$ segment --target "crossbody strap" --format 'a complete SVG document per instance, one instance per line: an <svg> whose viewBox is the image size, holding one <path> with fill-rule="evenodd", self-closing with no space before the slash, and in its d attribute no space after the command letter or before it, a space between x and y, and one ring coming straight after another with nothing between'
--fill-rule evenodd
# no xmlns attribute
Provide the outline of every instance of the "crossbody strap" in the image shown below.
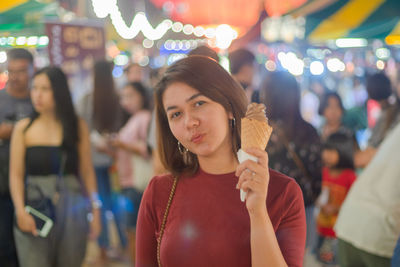
<svg viewBox="0 0 400 267"><path fill-rule="evenodd" d="M60 198L60 193L61 195L62 191L65 191L65 182L63 178L65 171L67 156L66 150L65 152L64 149L61 153L60 166L59 172L56 179L55 192L52 198L52 201L54 205L57 205Z"/></svg>
<svg viewBox="0 0 400 267"><path fill-rule="evenodd" d="M161 267L160 250L162 237L164 232L167 219L169 212L170 207L174 196L178 180L179 179L175 176L174 175L174 180L172 185L168 201L164 214L162 223L160 229L160 233L159 237L157 241L157 256L158 266Z"/></svg>

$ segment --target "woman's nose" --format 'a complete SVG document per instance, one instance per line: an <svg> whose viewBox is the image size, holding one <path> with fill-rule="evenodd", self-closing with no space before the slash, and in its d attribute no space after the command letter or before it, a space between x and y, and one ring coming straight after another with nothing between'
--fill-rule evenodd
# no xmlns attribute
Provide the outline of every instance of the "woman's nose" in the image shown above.
<svg viewBox="0 0 400 267"><path fill-rule="evenodd" d="M195 116L193 115L195 114L187 113L185 119L185 124L187 128L197 127L199 124L199 119Z"/></svg>

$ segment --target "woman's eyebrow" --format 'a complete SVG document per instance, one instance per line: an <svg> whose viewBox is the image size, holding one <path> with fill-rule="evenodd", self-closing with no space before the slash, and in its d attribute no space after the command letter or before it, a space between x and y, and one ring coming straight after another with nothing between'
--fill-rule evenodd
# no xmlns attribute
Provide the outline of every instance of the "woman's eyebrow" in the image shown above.
<svg viewBox="0 0 400 267"><path fill-rule="evenodd" d="M198 97L203 95L202 93L199 93L195 94L188 98L185 102L188 102ZM175 109L178 107L176 106L168 106L166 109L167 113L169 110Z"/></svg>
<svg viewBox="0 0 400 267"><path fill-rule="evenodd" d="M202 93L198 93L196 94L195 94L190 97L185 101L188 102L198 97L204 95Z"/></svg>

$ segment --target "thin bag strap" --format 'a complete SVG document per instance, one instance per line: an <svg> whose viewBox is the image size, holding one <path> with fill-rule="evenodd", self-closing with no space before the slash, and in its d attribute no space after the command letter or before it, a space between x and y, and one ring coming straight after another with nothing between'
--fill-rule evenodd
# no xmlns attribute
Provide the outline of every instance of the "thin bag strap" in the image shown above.
<svg viewBox="0 0 400 267"><path fill-rule="evenodd" d="M58 186L60 182L61 183L62 178L64 174L65 170L67 155L65 151L62 151L60 162L60 167L59 172L57 176L57 184Z"/></svg>
<svg viewBox="0 0 400 267"><path fill-rule="evenodd" d="M60 167L58 175L58 179L62 179L60 178L63 177L65 169L66 163L67 155L65 151L62 151L60 162Z"/></svg>
<svg viewBox="0 0 400 267"><path fill-rule="evenodd" d="M65 191L65 188L64 183L62 186L61 184L66 182L62 178L64 174L66 163L67 155L66 151L62 151L60 162L60 166L59 173L58 172L55 188L55 193L52 200L53 200L53 204L57 204L60 197L60 195L61 191Z"/></svg>
<svg viewBox="0 0 400 267"><path fill-rule="evenodd" d="M169 212L170 207L175 193L176 186L177 186L178 179L175 175L174 180L171 189L168 201L163 218L163 220L160 229L160 234L158 239L157 240L157 256L158 266L161 267L160 250L162 237L164 232L167 219Z"/></svg>
<svg viewBox="0 0 400 267"><path fill-rule="evenodd" d="M309 180L311 176L310 176L301 159L295 151L289 144L289 142L286 136L281 128L275 124L273 126L276 131L275 132L277 133L285 147L290 154L293 160L297 166L303 173Z"/></svg>

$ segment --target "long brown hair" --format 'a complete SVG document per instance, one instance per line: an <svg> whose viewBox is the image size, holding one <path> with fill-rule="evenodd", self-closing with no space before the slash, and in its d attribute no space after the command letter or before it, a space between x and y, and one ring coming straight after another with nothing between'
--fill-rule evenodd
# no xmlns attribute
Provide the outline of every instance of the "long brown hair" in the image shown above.
<svg viewBox="0 0 400 267"><path fill-rule="evenodd" d="M266 107L266 113L271 122L281 124L281 127L286 137L290 140L295 140L298 142L311 142L315 136L309 136L305 128L313 127L303 119L300 112L300 88L294 76L287 72L283 71L274 72L268 73L260 89L260 100Z"/></svg>
<svg viewBox="0 0 400 267"><path fill-rule="evenodd" d="M113 132L118 130L121 125L121 109L119 103L119 99L115 89L114 81L112 75L112 63L104 60L99 60L94 65L94 73L93 108L93 112L92 116L94 128L100 132Z"/></svg>
<svg viewBox="0 0 400 267"><path fill-rule="evenodd" d="M176 175L183 173L194 174L199 168L197 156L188 151L188 160L184 160L178 149L177 140L172 133L169 127L168 119L163 104L163 95L165 91L171 83L182 82L194 88L210 99L222 105L226 111L232 113L235 123L232 129L232 152L235 154L240 147L240 132L241 126L240 119L245 115L247 103L246 95L240 85L233 79L229 73L216 62L208 57L200 56L191 56L178 61L169 67L155 89L155 104L157 128L158 149L160 154L161 161L167 170Z"/></svg>

